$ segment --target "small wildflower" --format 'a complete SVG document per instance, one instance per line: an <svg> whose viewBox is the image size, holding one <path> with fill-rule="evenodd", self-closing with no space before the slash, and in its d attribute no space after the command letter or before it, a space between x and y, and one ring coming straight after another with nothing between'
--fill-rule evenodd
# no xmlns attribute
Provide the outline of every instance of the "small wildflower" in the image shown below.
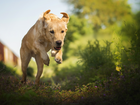
<svg viewBox="0 0 140 105"><path fill-rule="evenodd" d="M80 98L83 99L83 97Z"/></svg>
<svg viewBox="0 0 140 105"><path fill-rule="evenodd" d="M106 96L106 94L103 94L103 96Z"/></svg>
<svg viewBox="0 0 140 105"><path fill-rule="evenodd" d="M97 86L94 87L97 88Z"/></svg>

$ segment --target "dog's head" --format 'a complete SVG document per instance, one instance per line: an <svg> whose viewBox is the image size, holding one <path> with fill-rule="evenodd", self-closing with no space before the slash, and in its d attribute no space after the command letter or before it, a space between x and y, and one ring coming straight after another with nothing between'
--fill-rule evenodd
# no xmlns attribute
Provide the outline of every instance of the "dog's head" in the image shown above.
<svg viewBox="0 0 140 105"><path fill-rule="evenodd" d="M52 14L49 14L50 10L47 10L43 15L43 29L45 32L45 39L46 39L51 42L52 46L52 49L59 50L60 50L64 43L64 39L66 34L67 28L67 24L69 20L69 17L67 13L62 13L64 12L60 13L64 15L63 16L60 20L56 15Z"/></svg>

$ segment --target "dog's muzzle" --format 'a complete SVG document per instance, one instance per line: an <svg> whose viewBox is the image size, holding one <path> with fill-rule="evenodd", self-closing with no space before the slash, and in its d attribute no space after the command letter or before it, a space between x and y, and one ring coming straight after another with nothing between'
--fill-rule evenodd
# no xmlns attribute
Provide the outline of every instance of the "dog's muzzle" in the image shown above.
<svg viewBox="0 0 140 105"><path fill-rule="evenodd" d="M54 47L55 50L60 50L62 48L60 47Z"/></svg>
<svg viewBox="0 0 140 105"><path fill-rule="evenodd" d="M57 47L54 47L55 50L60 50L61 48L62 41L61 40L57 40L56 43Z"/></svg>

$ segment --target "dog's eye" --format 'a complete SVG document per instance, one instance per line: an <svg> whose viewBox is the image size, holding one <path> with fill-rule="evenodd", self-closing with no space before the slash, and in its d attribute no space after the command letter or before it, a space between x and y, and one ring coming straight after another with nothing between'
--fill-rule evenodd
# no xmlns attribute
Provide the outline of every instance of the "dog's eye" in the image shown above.
<svg viewBox="0 0 140 105"><path fill-rule="evenodd" d="M51 30L50 33L54 34L54 30Z"/></svg>
<svg viewBox="0 0 140 105"><path fill-rule="evenodd" d="M64 30L62 30L61 33L64 33Z"/></svg>

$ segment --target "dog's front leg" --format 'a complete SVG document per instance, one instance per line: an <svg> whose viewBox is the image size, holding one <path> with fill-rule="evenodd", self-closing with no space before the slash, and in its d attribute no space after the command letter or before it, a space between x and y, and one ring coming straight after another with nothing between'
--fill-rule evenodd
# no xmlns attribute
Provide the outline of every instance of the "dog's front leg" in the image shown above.
<svg viewBox="0 0 140 105"><path fill-rule="evenodd" d="M44 64L48 66L49 66L49 64L50 60L48 55L46 51L44 46L41 44L37 45L36 47L40 54L41 59L42 59Z"/></svg>
<svg viewBox="0 0 140 105"><path fill-rule="evenodd" d="M62 51L60 50L56 53L55 57L55 61L59 64L61 64L63 60L62 59Z"/></svg>
<svg viewBox="0 0 140 105"><path fill-rule="evenodd" d="M40 53L42 59L44 64L48 66L49 66L50 59L49 58L48 54L46 53L47 52L42 50Z"/></svg>

